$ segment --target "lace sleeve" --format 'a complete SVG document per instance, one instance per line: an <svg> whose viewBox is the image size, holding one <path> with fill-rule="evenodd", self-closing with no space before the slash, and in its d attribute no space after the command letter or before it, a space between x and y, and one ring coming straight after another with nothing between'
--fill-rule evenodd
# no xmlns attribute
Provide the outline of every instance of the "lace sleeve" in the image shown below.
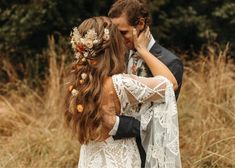
<svg viewBox="0 0 235 168"><path fill-rule="evenodd" d="M122 83L126 93L128 99L130 104L144 103L147 102L155 102L164 101L165 99L165 95L166 83L169 82L165 77L161 76L157 76L149 78L141 77L140 77L133 75L123 74L122 77Z"/></svg>
<svg viewBox="0 0 235 168"><path fill-rule="evenodd" d="M141 126L140 132L142 144L146 153L146 157L145 168L153 167L160 168L181 168L181 162L179 144L179 136L178 115L176 103L175 95L172 84L169 80L161 76L158 76L150 78L136 77L138 76L124 74L114 75L113 78L114 87L119 98L124 112L128 106L136 103L140 103L144 102L153 101L152 105L148 106L149 103L142 104L140 109L138 113L131 113L136 115L136 119L140 120ZM164 103L158 103L159 100L164 101Z"/></svg>

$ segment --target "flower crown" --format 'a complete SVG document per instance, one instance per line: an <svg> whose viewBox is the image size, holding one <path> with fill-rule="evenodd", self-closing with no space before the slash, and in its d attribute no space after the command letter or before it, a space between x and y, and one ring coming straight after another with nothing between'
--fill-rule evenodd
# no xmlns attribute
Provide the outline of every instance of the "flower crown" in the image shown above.
<svg viewBox="0 0 235 168"><path fill-rule="evenodd" d="M71 35L71 42L73 50L74 50L76 59L81 59L84 63L86 60L87 59L91 59L96 56L96 54L94 50L94 48L102 42L102 40L107 41L111 38L110 37L109 29L105 28L104 31L103 39L99 39L96 32L94 28L89 29L83 38L79 32L77 27L75 27L72 32Z"/></svg>

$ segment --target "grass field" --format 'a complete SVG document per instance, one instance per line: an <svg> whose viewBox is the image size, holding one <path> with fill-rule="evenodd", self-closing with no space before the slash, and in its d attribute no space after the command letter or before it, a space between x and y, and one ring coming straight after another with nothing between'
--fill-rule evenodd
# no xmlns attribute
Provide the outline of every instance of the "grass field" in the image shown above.
<svg viewBox="0 0 235 168"><path fill-rule="evenodd" d="M50 60L50 72L47 81L44 86L45 90L43 93L30 88L21 81L7 84L3 88L6 95L0 97L0 168L69 168L76 167L79 157L79 143L71 137L69 131L64 128L63 121L63 84L64 58L58 62L56 60L56 55L61 54L56 52L52 43L50 48L46 54ZM185 62L185 68L184 79L180 97L179 96L178 106L180 126L180 141L182 161L184 168L235 168L235 83L235 66L227 57L227 49L220 50L209 47L206 54L200 54L196 60ZM62 54L62 59L67 56Z"/></svg>

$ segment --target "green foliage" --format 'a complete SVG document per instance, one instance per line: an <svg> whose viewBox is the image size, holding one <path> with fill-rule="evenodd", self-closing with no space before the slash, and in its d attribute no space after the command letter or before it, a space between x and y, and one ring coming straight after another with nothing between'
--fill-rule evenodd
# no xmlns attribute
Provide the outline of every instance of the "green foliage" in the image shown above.
<svg viewBox="0 0 235 168"><path fill-rule="evenodd" d="M215 41L219 42L222 46L229 42L233 45L235 44L235 2L232 0L226 0L222 1L218 0L198 0L194 1L176 0L163 0L159 1L155 0L148 0L148 3L152 12L153 24L153 29L156 34L157 39L162 43L168 47L179 49L183 51L187 50L194 51L199 49L205 43L209 43ZM232 46L233 54L234 56L234 46Z"/></svg>
<svg viewBox="0 0 235 168"><path fill-rule="evenodd" d="M48 34L58 33L62 35L67 35L73 26L80 23L85 18L97 15L102 14L102 9L104 12L104 5L108 5L102 1L93 1L89 0L83 1L72 0L68 3L61 0L34 1L32 0L30 1L25 1L24 3L10 2L5 2L5 8L1 9L0 18L1 27L0 32L0 37L5 43L0 45L1 51L14 53L14 52L30 50L31 49L41 49L46 46L47 42L46 43Z"/></svg>
<svg viewBox="0 0 235 168"><path fill-rule="evenodd" d="M41 0L37 1L33 0L7 1L0 1L1 6L0 15L0 40L4 42L0 44L1 57L7 56L11 63L13 63L20 78L39 79L43 78L45 76L45 72L47 65L47 59L42 56L42 52L47 46L47 39L49 35L54 35L57 43L63 42L61 47L66 47L68 40L66 38L73 27L79 24L84 19L89 17L107 13L108 8L112 2L106 3L109 1L95 1L89 0L83 1L71 0L69 3L61 0ZM1 79L6 78L6 74L3 69L0 71ZM0 65L3 64L0 60Z"/></svg>

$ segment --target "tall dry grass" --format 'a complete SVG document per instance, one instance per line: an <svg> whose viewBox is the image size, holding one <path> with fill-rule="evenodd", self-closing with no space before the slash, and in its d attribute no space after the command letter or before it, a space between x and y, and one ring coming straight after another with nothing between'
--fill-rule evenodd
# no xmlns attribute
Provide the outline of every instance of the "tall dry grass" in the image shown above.
<svg viewBox="0 0 235 168"><path fill-rule="evenodd" d="M67 56L65 53L56 51L54 43L52 38L47 54L50 64L49 74L44 93L40 93L35 89L31 89L21 81L10 85L15 88L8 91L8 96L0 96L0 168L71 168L76 166L79 156L79 144L76 140L71 138L69 131L64 128L63 121L63 74L65 66L64 61ZM205 55L201 54L200 58L195 61L186 63L182 91L178 102L180 123L180 137L182 161L184 168L230 168L235 167L235 99L235 87L234 64L227 59L227 49L217 52L218 50L213 48L209 48L209 52ZM61 59L58 63L58 55Z"/></svg>
<svg viewBox="0 0 235 168"><path fill-rule="evenodd" d="M30 89L28 86L21 82L14 84L10 84L16 89L9 91L7 98L1 95L0 100L1 104L0 109L0 168L67 168L76 167L79 156L79 146L78 142L72 139L68 131L64 129L63 118L63 80L64 62L65 54L56 52L56 51L53 39L50 39L50 47L46 53L49 60L49 74L47 83L45 86L45 93L39 93L33 89ZM60 62L57 61L58 54L62 58Z"/></svg>
<svg viewBox="0 0 235 168"><path fill-rule="evenodd" d="M184 76L184 80L180 99L178 104L180 116L180 138L183 165L187 168L191 168L195 167L202 168L235 168L235 88L235 66L228 57L228 46L222 51L217 47L208 47L207 50L206 55L202 53L197 60L186 64Z"/></svg>

